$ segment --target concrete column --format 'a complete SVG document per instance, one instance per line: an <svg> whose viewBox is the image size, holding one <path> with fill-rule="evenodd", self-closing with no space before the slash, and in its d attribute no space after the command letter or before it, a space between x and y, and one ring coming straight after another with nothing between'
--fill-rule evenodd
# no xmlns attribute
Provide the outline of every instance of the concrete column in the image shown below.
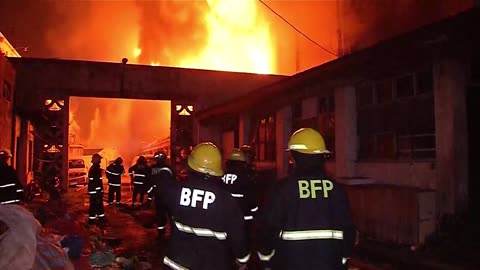
<svg viewBox="0 0 480 270"><path fill-rule="evenodd" d="M344 86L336 88L334 93L335 99L335 149L332 149L335 151L336 175L338 177L352 177L356 176L355 164L357 155L357 146L358 142L357 137L357 122L356 97L355 88L352 86Z"/></svg>
<svg viewBox="0 0 480 270"><path fill-rule="evenodd" d="M204 125L200 123L198 123L198 143L205 142L211 142L220 147L222 146L222 142L221 137L222 135L218 126L216 123L211 123L207 125Z"/></svg>
<svg viewBox="0 0 480 270"><path fill-rule="evenodd" d="M281 178L287 175L288 169L289 154L285 150L287 147L289 139L292 133L292 110L290 106L288 106L283 108L276 112L276 120L275 124L276 134L276 159L277 177Z"/></svg>
<svg viewBox="0 0 480 270"><path fill-rule="evenodd" d="M434 90L436 146L437 178L436 188L437 192L437 209L439 214L451 214L466 208L468 200L468 138L467 129L466 96L467 66L465 62L460 58L452 57L443 57L435 59L433 68Z"/></svg>
<svg viewBox="0 0 480 270"><path fill-rule="evenodd" d="M19 143L17 147L17 151L16 156L18 156L18 162L16 166L17 175L21 184L25 186L27 182L27 178L28 148L28 120L24 119L20 119L20 136Z"/></svg>
<svg viewBox="0 0 480 270"><path fill-rule="evenodd" d="M245 144L249 144L250 142L250 136L252 128L251 123L251 115L246 113L240 115L239 120L239 145L240 147Z"/></svg>
<svg viewBox="0 0 480 270"><path fill-rule="evenodd" d="M308 119L319 116L318 115L318 97L314 96L316 97L311 97L306 99L302 101L302 114L301 118L304 119Z"/></svg>
<svg viewBox="0 0 480 270"><path fill-rule="evenodd" d="M62 189L66 192L68 192L68 156L69 134L69 108L70 98L68 97L64 97L64 106L61 112L62 114L63 121L62 121L64 124L62 133L63 133L62 145L63 147L61 148L62 162L61 178L65 180L63 181L62 185Z"/></svg>

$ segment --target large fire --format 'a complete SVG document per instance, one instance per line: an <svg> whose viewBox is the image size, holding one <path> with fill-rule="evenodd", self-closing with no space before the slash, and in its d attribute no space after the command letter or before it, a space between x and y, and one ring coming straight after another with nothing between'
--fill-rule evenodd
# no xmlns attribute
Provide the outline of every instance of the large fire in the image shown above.
<svg viewBox="0 0 480 270"><path fill-rule="evenodd" d="M258 3L254 0L207 0L208 6L208 11L203 17L203 21L207 30L207 39L204 49L193 55L177 55L178 62L174 66L188 68L194 68L266 74L276 73L275 52L270 34L269 27L266 21L262 19L258 12ZM133 49L133 56L138 60L142 52L141 43ZM162 65L162 59L149 59L151 63L142 63L154 66Z"/></svg>

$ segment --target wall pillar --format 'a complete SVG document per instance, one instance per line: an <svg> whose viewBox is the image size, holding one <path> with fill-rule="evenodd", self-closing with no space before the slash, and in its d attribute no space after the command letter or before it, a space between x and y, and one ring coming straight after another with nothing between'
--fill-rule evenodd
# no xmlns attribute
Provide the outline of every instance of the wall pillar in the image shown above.
<svg viewBox="0 0 480 270"><path fill-rule="evenodd" d="M276 135L276 159L277 177L280 178L286 176L288 173L288 169L289 153L285 151L287 148L289 139L292 133L292 110L290 106L288 106L281 109L276 112L276 119L275 123Z"/></svg>
<svg viewBox="0 0 480 270"><path fill-rule="evenodd" d="M250 144L250 137L252 128L251 125L251 115L247 114L241 114L239 117L239 145L240 147L245 144Z"/></svg>
<svg viewBox="0 0 480 270"><path fill-rule="evenodd" d="M336 167L336 176L340 178L343 177L356 177L356 172L357 144L358 144L357 133L357 122L356 97L355 88L352 86L337 87L334 94L335 98L335 146L334 152Z"/></svg>
<svg viewBox="0 0 480 270"><path fill-rule="evenodd" d="M437 208L439 214L451 214L466 209L468 201L468 137L467 128L466 97L467 65L461 58L451 57L444 57L435 59L433 68L434 90L436 146L437 178L436 188L437 192Z"/></svg>
<svg viewBox="0 0 480 270"><path fill-rule="evenodd" d="M20 121L20 126L19 143L17 149L16 156L18 156L18 162L16 165L16 171L20 182L24 187L27 183L27 179L28 175L27 169L28 159L28 120L22 118Z"/></svg>

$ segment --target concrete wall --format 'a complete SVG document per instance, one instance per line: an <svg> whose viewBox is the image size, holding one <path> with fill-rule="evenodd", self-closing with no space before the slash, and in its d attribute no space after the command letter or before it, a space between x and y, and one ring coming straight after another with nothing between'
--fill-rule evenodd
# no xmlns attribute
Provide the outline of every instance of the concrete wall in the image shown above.
<svg viewBox="0 0 480 270"><path fill-rule="evenodd" d="M357 138L357 117L355 88L349 85L336 88L334 94L336 107L335 105L335 150L336 171L335 175L338 177L352 177L356 176L356 166L355 162L357 158L358 141Z"/></svg>
<svg viewBox="0 0 480 270"><path fill-rule="evenodd" d="M6 149L12 152L12 140L13 118L12 114L14 93L15 85L15 72L11 64L6 60L8 59L0 55L0 149ZM8 84L10 90L6 90Z"/></svg>
<svg viewBox="0 0 480 270"><path fill-rule="evenodd" d="M468 201L468 143L466 101L467 65L461 56L445 56L434 59L434 92L436 133L437 163L437 205L439 213L452 213L465 209Z"/></svg>
<svg viewBox="0 0 480 270"><path fill-rule="evenodd" d="M283 177L287 175L288 169L289 153L285 151L287 147L289 139L292 133L292 110L290 106L287 106L276 112L276 120L275 124L276 136L276 169L277 177Z"/></svg>
<svg viewBox="0 0 480 270"><path fill-rule="evenodd" d="M32 133L33 131L33 127L30 121L20 118L19 125L19 130L16 132L19 139L16 151L16 155L18 156L16 167L18 177L21 183L25 185L32 179L33 175L33 163L32 165L33 157L33 149L34 137Z"/></svg>
<svg viewBox="0 0 480 270"><path fill-rule="evenodd" d="M359 162L356 164L357 176L369 178L378 182L399 186L405 186L432 189L436 188L437 171L435 168L435 162L432 161L428 162L391 162Z"/></svg>

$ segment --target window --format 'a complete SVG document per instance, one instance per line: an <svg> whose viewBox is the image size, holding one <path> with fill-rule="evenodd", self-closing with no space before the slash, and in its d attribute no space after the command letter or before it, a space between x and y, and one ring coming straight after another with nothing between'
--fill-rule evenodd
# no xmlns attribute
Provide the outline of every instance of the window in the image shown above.
<svg viewBox="0 0 480 270"><path fill-rule="evenodd" d="M433 91L433 75L431 71L423 71L425 72L420 72L416 74L416 92L417 94L421 94L432 93Z"/></svg>
<svg viewBox="0 0 480 270"><path fill-rule="evenodd" d="M329 96L325 97L323 96L318 98L318 112L319 114L326 113L333 113L335 110L335 102L334 95L332 94Z"/></svg>
<svg viewBox="0 0 480 270"><path fill-rule="evenodd" d="M376 103L365 106L358 105L357 129L359 141L359 159L428 159L435 158L436 153L435 138L435 125L433 92L427 89L432 89L431 72L421 72L399 77L394 80L395 88L394 92L389 79L374 83ZM356 89L359 103L362 99L361 95L365 94L365 88L360 87ZM365 81L364 85L369 85Z"/></svg>
<svg viewBox="0 0 480 270"><path fill-rule="evenodd" d="M301 119L302 117L302 101L299 101L295 103L292 108L292 115L293 119Z"/></svg>
<svg viewBox="0 0 480 270"><path fill-rule="evenodd" d="M357 84L356 88L357 96L357 103L359 107L364 107L362 106L373 104L373 88L371 83L369 82L364 82Z"/></svg>
<svg viewBox="0 0 480 270"><path fill-rule="evenodd" d="M403 77L397 78L396 83L396 96L397 98L410 97L414 95L414 82L413 75L408 75Z"/></svg>
<svg viewBox="0 0 480 270"><path fill-rule="evenodd" d="M384 103L392 101L393 97L393 93L392 82L391 80L383 80L385 81L380 81L376 83L375 84L375 91L376 103Z"/></svg>
<svg viewBox="0 0 480 270"><path fill-rule="evenodd" d="M256 156L256 161L275 161L276 157L276 153L275 148L276 147L275 140L275 117L272 113L272 115L266 115L258 118L255 122L256 129L254 130L254 134L253 145L255 150Z"/></svg>
<svg viewBox="0 0 480 270"><path fill-rule="evenodd" d="M3 83L3 97L8 101L12 101L12 91L11 84L9 82L5 81Z"/></svg>

